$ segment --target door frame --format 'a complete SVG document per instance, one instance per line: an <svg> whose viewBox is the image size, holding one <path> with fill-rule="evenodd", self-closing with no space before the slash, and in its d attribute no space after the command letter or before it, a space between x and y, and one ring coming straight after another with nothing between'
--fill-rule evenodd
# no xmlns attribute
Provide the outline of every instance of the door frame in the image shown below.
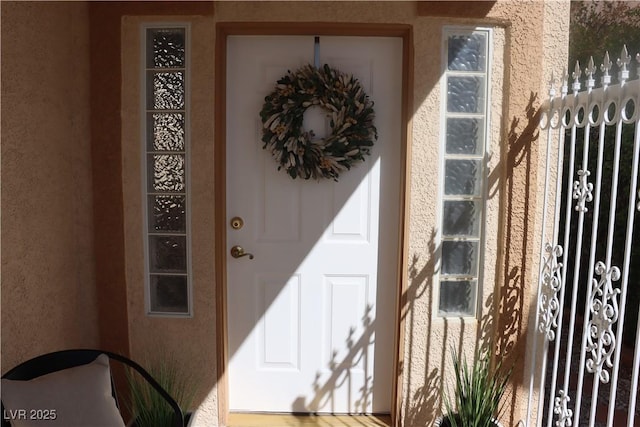
<svg viewBox="0 0 640 427"><path fill-rule="evenodd" d="M215 64L214 145L214 184L216 212L215 221L215 241L216 325L218 417L220 425L226 425L229 412L228 403L228 379L227 374L228 362L227 333L228 335L226 292L227 287L226 254L226 95L227 37L233 35L293 35L381 37L400 37L403 41L402 64L402 75L400 181L399 243L397 264L396 317L393 366L394 373L392 387L391 420L393 426L399 425L402 397L403 373L401 369L404 351L404 309L402 303L407 281L408 249L408 231L409 171L410 146L413 100L413 27L407 24L379 24L292 22L225 22L216 24Z"/></svg>

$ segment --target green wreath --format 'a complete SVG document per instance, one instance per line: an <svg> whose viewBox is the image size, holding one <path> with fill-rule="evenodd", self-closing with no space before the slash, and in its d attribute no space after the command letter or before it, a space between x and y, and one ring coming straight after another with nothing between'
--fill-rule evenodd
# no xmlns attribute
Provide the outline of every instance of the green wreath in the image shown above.
<svg viewBox="0 0 640 427"><path fill-rule="evenodd" d="M288 71L287 75L278 80L275 90L265 98L265 102L260 113L263 125L262 134L263 149L269 150L279 165L278 170L283 168L293 178L300 177L305 179L333 178L336 182L340 173L351 168L354 163L365 160L364 155L370 155L370 149L377 137L377 131L373 123L374 118L373 103L368 97L357 79L325 65L319 69L307 64L294 72ZM313 130L305 131L303 127L303 117L305 110L314 105L322 107L330 119L331 135L323 139L314 139Z"/></svg>

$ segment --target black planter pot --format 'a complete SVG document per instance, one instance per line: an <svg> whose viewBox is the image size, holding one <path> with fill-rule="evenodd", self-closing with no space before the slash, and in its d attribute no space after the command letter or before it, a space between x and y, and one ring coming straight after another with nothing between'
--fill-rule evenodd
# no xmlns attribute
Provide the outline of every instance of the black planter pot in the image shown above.
<svg viewBox="0 0 640 427"><path fill-rule="evenodd" d="M449 416L441 416L436 419L436 420L434 424L435 427L451 427L451 422L450 424ZM494 419L492 422L494 427L503 427L502 425L499 421ZM457 425L460 425L459 421Z"/></svg>
<svg viewBox="0 0 640 427"><path fill-rule="evenodd" d="M186 412L184 415L184 421L183 425L186 427L189 427L193 417L193 412ZM136 421L137 420L133 420L129 425L128 423L128 427L140 427Z"/></svg>

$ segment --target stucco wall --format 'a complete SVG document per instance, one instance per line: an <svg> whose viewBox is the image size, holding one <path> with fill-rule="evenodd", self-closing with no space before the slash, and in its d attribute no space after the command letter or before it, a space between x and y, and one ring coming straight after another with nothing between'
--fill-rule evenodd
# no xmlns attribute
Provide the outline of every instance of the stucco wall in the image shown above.
<svg viewBox="0 0 640 427"><path fill-rule="evenodd" d="M122 146L123 171L122 176L125 221L127 302L129 317L129 334L131 353L138 360L156 357L160 349L173 354L185 369L197 378L199 417L211 425L217 420L217 405L215 399L217 394L215 322L214 223L216 216L213 179L213 158L214 54L215 26L211 17L178 16L148 17L125 16L122 22L122 71L123 81L122 140L129 142ZM193 318L168 318L147 316L145 306L143 241L141 231L143 227L142 200L140 126L140 105L139 100L141 73L139 66L141 25L155 22L191 23L190 85L192 89L190 96L190 176L192 250Z"/></svg>
<svg viewBox="0 0 640 427"><path fill-rule="evenodd" d="M98 342L94 271L90 142L89 133L88 17L86 4L78 2L1 2L2 104L1 190L2 288L2 372L26 359L45 352L76 347L95 347Z"/></svg>
<svg viewBox="0 0 640 427"><path fill-rule="evenodd" d="M330 3L326 2L219 2L212 19L194 19L194 56L197 62L192 68L194 79L193 93L200 99L192 104L198 117L193 121L195 142L192 169L197 197L193 198L193 225L199 229L194 244L195 315L193 319L160 319L144 317L142 246L139 231L141 216L140 195L139 147L123 146L123 167L127 255L127 274L132 352L143 352L160 335L177 345L188 336L205 355L198 356L196 370L207 378L204 408L208 408L207 422L215 422L216 391L210 379L215 377L211 352L215 352L214 302L211 242L200 236L214 236L215 197L211 192L212 166L209 113L210 85L214 78L210 61L215 34L204 28L217 22L252 21L398 23L412 25L414 47L412 124L409 149L410 197L407 208L408 234L407 272L401 309L405 320L401 411L406 426L428 425L438 415L442 388L450 377L449 347L453 345L471 354L477 338L496 349L516 364L511 396L504 422L512 426L525 415L526 403L525 359L529 312L537 267L537 219L541 208L537 200L539 155L536 137L536 108L545 96L549 69L563 62L566 55L568 15L568 2L521 2L503 1L493 5L486 18L443 18L430 15L429 5L418 8L415 2ZM446 25L476 25L494 27L492 129L486 257L480 314L478 320L440 319L433 315L437 303L432 292L435 277L434 238L439 219L437 192L424 192L438 181L441 48L442 27ZM139 118L137 110L137 26L143 19L125 20L123 39L128 66L123 67L126 114L123 124L123 140L138 140ZM208 80L200 75L203 70L211 73ZM179 21L192 18L174 17Z"/></svg>
<svg viewBox="0 0 640 427"><path fill-rule="evenodd" d="M218 2L213 15L206 4L160 2L68 3L2 3L2 370L27 356L62 347L104 344L140 359L160 346L171 349L200 380L199 404L201 425L216 425L218 404L216 335L215 222L218 214L214 189L214 51L216 22L250 21L392 23L413 26L413 100L409 144L406 264L400 310L405 323L400 412L406 427L429 425L438 414L442 387L450 375L449 345L468 348L479 336L517 365L505 425L516 425L526 406L526 338L538 259L540 155L538 147L536 108L545 97L550 69L557 69L566 60L568 2L498 1L484 18L437 17L443 11L413 2ZM479 320L442 320L432 315L437 304L431 292L435 282L434 235L439 220L437 193L423 191L438 181L441 41L443 24L489 26L495 29L490 179L485 279ZM149 317L144 314L144 276L141 205L139 24L154 21L192 23L191 115L194 317L186 319ZM89 82L89 21L92 30L93 66ZM89 109L94 127L89 134ZM89 83L94 97L89 106Z"/></svg>
<svg viewBox="0 0 640 427"><path fill-rule="evenodd" d="M566 39L569 29L569 22L566 18L569 14L569 3L555 1L546 5L544 12L544 34L542 42L544 49L555 54L545 56L541 69L543 73L541 82L540 101L548 99L552 72L557 80L561 71L567 66L568 52L568 44ZM542 203L545 191L545 180L544 173L546 166L547 135L542 132L543 137L538 140L540 154L534 167L539 171L537 181L533 183L535 192L538 196L538 203ZM525 376L531 375L531 364L534 357L538 359L538 365L544 356L541 339L542 334L527 334L526 341L527 351L523 360ZM533 240L531 248L532 253L539 254L543 244L552 240L551 234L554 227L546 226L546 239L539 238ZM531 292L527 292L524 306L529 307L528 320L531 325L535 320L536 300ZM552 149L549 155L549 171L551 175L550 182L555 182L555 176L558 172L557 167L557 150ZM535 237L542 235L543 217L543 209L536 209L533 231ZM554 189L549 189L546 212L548 225L551 220L550 216L555 207ZM538 394L533 390L530 411L533 417L537 414ZM538 284L539 266L536 264L531 272L530 284ZM516 392L523 396L528 396L528 383L523 383ZM519 402L519 407L522 413L527 410L523 399ZM557 147L558 141L558 135L553 135L552 147ZM535 354L533 342L538 339ZM556 9L562 10L563 14L558 14ZM540 384L536 381L536 387ZM538 372L533 373L539 376Z"/></svg>

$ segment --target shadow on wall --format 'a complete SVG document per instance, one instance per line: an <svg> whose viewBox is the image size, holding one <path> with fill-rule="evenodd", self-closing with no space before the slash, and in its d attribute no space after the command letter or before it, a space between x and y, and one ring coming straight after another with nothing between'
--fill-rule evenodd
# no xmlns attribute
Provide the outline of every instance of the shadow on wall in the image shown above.
<svg viewBox="0 0 640 427"><path fill-rule="evenodd" d="M503 418L506 425L516 425L517 401L514 389L524 383L525 354L527 341L528 321L523 317L525 301L524 295L531 292L525 292L528 286L536 287L535 283L530 283L530 253L532 249L529 239L530 231L533 227L534 215L530 210L532 181L536 179L532 165L532 145L539 137L540 110L535 107L538 102L537 94L531 93L525 111L526 121L524 127L520 127L520 120L516 118L512 119L507 137L508 150L504 159L506 162L502 205L504 238L499 240L504 243L503 282L497 300L498 314L494 340L495 354L503 358L505 366L514 366L511 378L513 388L507 394L505 405L506 411ZM514 193L515 182L521 175L525 177L524 193ZM490 176L490 185L499 180L498 176ZM519 256L514 257L511 252Z"/></svg>
<svg viewBox="0 0 640 427"><path fill-rule="evenodd" d="M400 373L405 375L409 391L416 390L405 399L405 406L403 410L405 417L405 425L409 427L419 425L425 422L433 422L441 405L441 391L442 381L441 371L434 367L430 372L429 351L431 344L432 316L427 317L425 349L424 374L424 383L417 387L413 387L414 380L413 376L412 355L416 354L414 348L416 339L415 322L415 314L417 301L426 298L427 310L431 313L434 305L432 289L434 272L437 261L436 255L429 258L422 268L418 267L421 259L414 253L408 272L409 283L401 299L401 315L404 322L409 325L406 341L406 347L405 354L409 355L398 368ZM431 254L440 254L436 244L436 230L433 229L430 236L426 253Z"/></svg>
<svg viewBox="0 0 640 427"><path fill-rule="evenodd" d="M503 269L501 274L498 270L495 291L485 297L480 321L477 330L477 338L473 350L492 351L504 360L504 366L514 366L511 391L507 394L503 419L506 425L515 425L517 416L516 396L513 390L524 382L524 371L527 325L523 315L525 290L527 285L529 241L528 237L532 219L530 209L532 161L531 145L538 139L539 112L536 108L537 95L532 92L525 110L526 122L522 129L518 118L512 119L507 137L508 145L500 163L489 176L490 197L495 196L502 185L500 228L503 234L499 238L499 245L503 245L495 267ZM432 332L434 318L428 317L420 332L427 331L426 339L416 336L416 311L434 312L433 278L437 272L439 250L436 243L437 231L433 229L425 253L433 255L422 266L418 255L414 254L409 267L409 283L401 302L402 318L408 326L405 354L409 355L399 367L399 372L404 373L411 395L406 397L403 409L406 427L429 425L440 415L447 381L442 374L449 361L450 349L444 349L439 355L440 360L431 360ZM461 339L454 344L450 341L449 321L445 318L437 321L443 324L443 341L454 348L460 353L473 354ZM524 174L526 190L522 193L514 191L515 183ZM460 328L460 337L464 336L464 322ZM417 357L417 351L424 351L424 358ZM418 342L424 342L424 348L418 348ZM512 252L520 255L514 258ZM424 374L417 374L422 369Z"/></svg>
<svg viewBox="0 0 640 427"><path fill-rule="evenodd" d="M537 100L537 95L532 93L526 108L527 123L522 131L518 134L519 119L514 118L511 123L507 138L509 149L506 157L505 184L504 198L501 211L504 212L504 225L505 235L503 240L505 244L503 276L505 280L499 296L499 310L500 318L496 335L496 350L501 354L511 355L513 351L518 344L523 325L522 312L524 303L522 295L526 285L524 274L528 268L527 257L530 249L527 237L529 233L530 225L528 220L531 214L530 210L532 161L531 146L532 142L538 139L540 113L534 106ZM516 173L525 176L525 191L522 195L514 193L514 182ZM522 249L520 259L513 260L509 249L515 245L522 245ZM492 175L489 179L491 187L500 178Z"/></svg>
<svg viewBox="0 0 640 427"><path fill-rule="evenodd" d="M447 318L439 320L443 326L443 342L451 344L451 348L443 348L441 352L437 352L439 360L431 360L434 353L430 351L432 344L432 326L433 318L429 317L425 328L427 335L424 347L424 369L424 383L420 384L406 401L404 410L405 416L405 426L410 427L416 427L431 424L440 415L447 382L441 373L445 371L445 365L450 363L450 349L454 349L460 354L472 355L480 345L485 352L490 344L490 339L493 332L495 305L495 296L492 292L487 298L484 305L486 314L481 317L476 339L471 350L463 340L465 325L461 322L459 338L454 345L449 338L450 333ZM409 331L406 343L406 353L414 357L408 357L406 363L398 368L407 376L408 390L414 390L413 383L415 357L418 350L416 340L424 341L415 335L415 312L423 309L421 301L426 301L428 313L434 311L433 277L437 271L436 267L439 263L438 255L431 257L422 268L418 267L419 257L414 254L409 271L410 284L402 299L403 319L409 326ZM428 245L427 253L434 254L440 254L439 249L436 244L436 230L432 230Z"/></svg>
<svg viewBox="0 0 640 427"><path fill-rule="evenodd" d="M531 145L538 137L539 112L534 107L538 96L531 94L526 110L526 124L519 133L520 120L513 118L507 138L508 150L501 161L506 167L496 167L489 177L490 197L496 196L501 173L505 173L501 204L501 228L504 234L498 241L504 243L504 261L498 261L497 266L503 266L502 278L496 279L501 288L485 296L475 344L471 350L463 341L465 324L461 322L459 339L454 344L450 338L449 321L445 318L436 320L442 324L443 342L468 356L477 350L487 351L491 349L504 360L505 366L513 365L512 390L522 383L526 344L527 322L523 318L524 300L530 243L527 239L530 228L530 195L532 157ZM433 290L433 279L438 270L440 249L437 244L437 231L433 228L424 252L430 257L423 263L419 255L414 254L408 270L408 286L401 298L401 316L408 328L405 338L405 357L398 370L404 374L410 393L403 408L406 427L416 427L430 424L440 415L447 381L442 374L449 363L450 347L438 352L431 351L434 317L428 316L425 325L416 325L420 312L432 313L436 307ZM356 370L367 372L366 365L371 362L369 351L375 339L374 334L376 323L368 307L361 319L361 329L358 334L353 328L345 339L347 353L339 359L336 352L325 368L332 373L324 381L319 371L313 386L313 395L296 399L292 404L292 412L314 412L320 408L330 406L339 389L350 382ZM373 383L369 376L357 392L357 396L350 396L354 413L363 412L372 399ZM504 420L507 425L515 425L517 413L515 392L506 396ZM523 173L526 178L525 193L514 192L515 182ZM511 251L523 254L514 259ZM417 357L420 351L424 351L424 357ZM427 336L416 336L426 331ZM435 353L438 360L432 360Z"/></svg>

